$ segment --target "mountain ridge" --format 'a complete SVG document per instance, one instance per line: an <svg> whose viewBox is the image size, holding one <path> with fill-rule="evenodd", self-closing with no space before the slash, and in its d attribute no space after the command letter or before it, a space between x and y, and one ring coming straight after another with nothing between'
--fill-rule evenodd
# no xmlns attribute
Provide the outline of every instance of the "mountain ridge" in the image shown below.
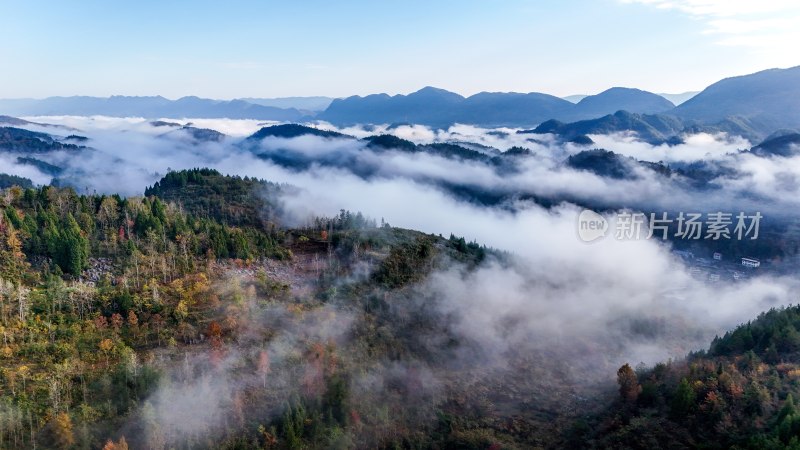
<svg viewBox="0 0 800 450"><path fill-rule="evenodd" d="M551 119L568 122L597 119L623 110L633 114L668 115L682 119L686 126L740 134L749 139L759 141L780 128L798 128L800 122L800 66L784 69L771 69L747 75L727 78L711 85L702 91L662 95L634 88L615 87L594 95L560 98L544 93L483 92L466 97L441 89L428 87L407 95L374 94L334 100L329 108L315 117L340 126L359 124L414 123L436 127L444 127L459 123L490 127L504 126L515 127L533 127ZM425 99L426 103L412 102L408 99Z"/></svg>
<svg viewBox="0 0 800 450"><path fill-rule="evenodd" d="M697 120L703 123L723 120L732 116L740 116L760 125L765 129L773 127L767 134L781 128L794 128L800 124L800 66L783 69L770 69L750 74L726 78L709 86L698 94L675 108L671 113L683 118Z"/></svg>
<svg viewBox="0 0 800 450"><path fill-rule="evenodd" d="M66 97L49 97L42 99L0 99L0 109L5 114L17 116L80 115L102 115L114 117L140 117L155 119L164 117L175 118L218 118L293 121L303 118L306 114L296 109L285 109L251 103L241 100L220 100L206 99L195 96L186 96L172 101L161 96L128 96L116 95L108 97L72 96Z"/></svg>
<svg viewBox="0 0 800 450"><path fill-rule="evenodd" d="M445 128L457 123L488 127L508 127L533 128L550 120L556 120L568 123L602 118L620 111L636 114L671 116L681 120L687 130L722 132L740 135L757 143L777 130L800 128L800 66L783 69L770 69L750 74L726 78L715 83L698 93L690 92L673 95L661 95L634 88L614 87L594 95L564 98L537 92L481 92L467 97L439 88L428 86L412 93L392 95L381 93L332 99L327 107L319 111L290 108L286 109L260 104L270 99L214 100L191 96L170 100L160 96L112 96L107 98L82 96L0 100L0 113L18 116L64 115L106 115L120 117L137 116L149 118L221 118L271 120L281 122L325 121L338 126L409 123ZM326 97L309 97L307 101L328 102ZM301 101L296 98L286 98L284 102ZM674 98L677 106L665 97Z"/></svg>

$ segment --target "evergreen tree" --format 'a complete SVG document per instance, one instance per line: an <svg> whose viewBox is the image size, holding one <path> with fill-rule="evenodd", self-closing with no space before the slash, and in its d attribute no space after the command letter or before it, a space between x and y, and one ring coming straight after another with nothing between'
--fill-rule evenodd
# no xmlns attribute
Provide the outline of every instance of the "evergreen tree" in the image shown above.
<svg viewBox="0 0 800 450"><path fill-rule="evenodd" d="M679 384L671 402L671 413L674 420L684 420L694 406L696 399L696 394L689 382L686 378L683 378Z"/></svg>
<svg viewBox="0 0 800 450"><path fill-rule="evenodd" d="M88 257L89 253L88 240L83 234L72 214L68 214L62 226L62 231L58 235L60 238L55 244L56 251L54 256L57 263L63 272L78 276L88 264Z"/></svg>

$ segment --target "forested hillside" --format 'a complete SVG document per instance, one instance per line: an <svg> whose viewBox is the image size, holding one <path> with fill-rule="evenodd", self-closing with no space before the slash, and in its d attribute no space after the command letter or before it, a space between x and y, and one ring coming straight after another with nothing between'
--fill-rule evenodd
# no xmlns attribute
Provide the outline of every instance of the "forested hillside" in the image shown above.
<svg viewBox="0 0 800 450"><path fill-rule="evenodd" d="M220 301L211 291L219 273L213 264L216 258L232 258L241 265L260 257L287 258L290 250L280 245L283 235L254 228L231 228L211 218L197 218L155 197L123 199L117 196L77 196L72 189L11 187L2 195L0 222L0 330L4 338L0 350L3 448L30 448L37 442L41 447L78 448L98 447L104 435L121 423L155 387L160 375L159 368L147 363L145 352L189 344L218 338L231 330L224 324Z"/></svg>
<svg viewBox="0 0 800 450"><path fill-rule="evenodd" d="M277 195L281 188L276 184L250 178L224 177L217 171L212 169L194 169L178 172L171 172L153 186L145 190L145 197L155 196L166 202L174 202L182 206L185 211L196 217L207 217L230 225L262 227L266 225L277 225L278 205Z"/></svg>
<svg viewBox="0 0 800 450"><path fill-rule="evenodd" d="M571 439L599 448L715 448L768 449L800 448L800 405L796 404L800 396L800 305L769 311L714 340L708 350L690 355L686 361L667 362L651 368L632 369L628 364L618 370L619 399L607 413L591 420L577 422Z"/></svg>

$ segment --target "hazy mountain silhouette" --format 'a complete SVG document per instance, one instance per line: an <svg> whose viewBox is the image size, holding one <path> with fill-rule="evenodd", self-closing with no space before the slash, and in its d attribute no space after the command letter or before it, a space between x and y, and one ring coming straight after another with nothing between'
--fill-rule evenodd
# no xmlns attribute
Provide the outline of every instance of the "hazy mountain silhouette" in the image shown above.
<svg viewBox="0 0 800 450"><path fill-rule="evenodd" d="M666 112L676 107L670 101L659 95L637 89L614 87L596 95L588 96L579 101L574 109L572 117L578 119L596 118L616 111L623 110L634 113L651 114Z"/></svg>
<svg viewBox="0 0 800 450"><path fill-rule="evenodd" d="M633 132L642 140L654 144L659 144L667 142L683 130L684 124L680 119L667 115L656 115L636 114L625 111L620 111L600 118L567 123L556 120L546 121L534 129L520 132L525 133L541 134L550 133L560 136L563 140L584 140L585 135L596 134L608 134L624 132Z"/></svg>
<svg viewBox="0 0 800 450"><path fill-rule="evenodd" d="M633 131L650 142L662 142L677 134L675 128L689 132L724 132L743 136L756 143L780 128L800 128L800 66L788 69L773 69L719 81L697 94L660 95L637 89L617 87L578 100L578 96L569 96L570 101L543 93L519 93L483 92L467 97L438 88L427 87L407 95L374 94L333 100L327 108L315 115L310 109L322 107L329 99L321 97L270 99L245 99L225 101L186 97L173 101L160 96L140 97L113 96L108 98L90 97L52 97L40 100L28 99L0 100L0 113L21 116L48 115L83 115L136 116L150 118L216 118L249 119L297 122L319 119L341 126L359 124L419 124L443 128L458 123L490 127L502 126L532 128L551 120L567 123L603 119L598 122L584 123L561 129L560 133L570 139L587 134L587 129L612 132ZM308 109L280 108L272 105L297 105ZM675 107L665 96L678 102L689 99ZM10 125L19 124L6 117L5 122Z"/></svg>
<svg viewBox="0 0 800 450"><path fill-rule="evenodd" d="M334 99L330 97L318 96L311 96L307 97L291 97L269 98L241 98L240 100L250 103L263 106L267 106L285 109L293 109L315 112L323 111L329 106Z"/></svg>
<svg viewBox="0 0 800 450"><path fill-rule="evenodd" d="M21 116L56 115L103 115L117 117L134 117L157 118L161 117L178 118L218 118L295 121L306 115L297 109L285 109L254 104L239 100L226 101L206 99L192 96L178 99L173 101L160 96L133 97L129 96L95 97L76 96L72 97L51 97L43 99L14 99L0 100L0 109L3 113Z"/></svg>
<svg viewBox="0 0 800 450"><path fill-rule="evenodd" d="M800 154L800 133L789 130L782 130L775 133L764 141L751 149L751 152L757 155L766 157L773 156L791 157Z"/></svg>
<svg viewBox="0 0 800 450"><path fill-rule="evenodd" d="M800 66L787 69L773 69L743 76L728 78L713 84L689 100L675 108L671 113L683 118L696 120L706 124L721 121L731 117L739 117L744 118L766 135L780 128L792 128L800 126Z"/></svg>
<svg viewBox="0 0 800 450"><path fill-rule="evenodd" d="M408 95L398 95L376 94L363 97L357 96L334 100L328 109L319 114L317 118L338 125L393 123L415 123L438 127L444 127L456 123L471 124L490 127L499 126L533 126L549 119L558 119L566 121L594 118L623 110L638 113L656 113L670 110L675 106L663 97L645 91L625 88L613 88L599 94L585 97L577 104L551 95L539 93L518 93L482 92L465 98L457 94L437 88L428 87Z"/></svg>

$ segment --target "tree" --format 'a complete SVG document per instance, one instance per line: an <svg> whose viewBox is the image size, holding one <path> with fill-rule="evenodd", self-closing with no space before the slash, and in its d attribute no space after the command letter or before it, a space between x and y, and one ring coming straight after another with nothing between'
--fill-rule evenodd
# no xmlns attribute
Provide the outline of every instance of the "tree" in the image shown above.
<svg viewBox="0 0 800 450"><path fill-rule="evenodd" d="M25 255L22 250L22 243L13 225L4 221L2 215L0 215L0 277L13 282L18 283L27 265L25 261Z"/></svg>
<svg viewBox="0 0 800 450"><path fill-rule="evenodd" d="M55 416L51 427L54 444L57 448L66 449L71 447L74 445L75 441L73 433L73 425L70 417L66 412L61 412Z"/></svg>
<svg viewBox="0 0 800 450"><path fill-rule="evenodd" d="M119 219L118 204L114 197L103 197L98 210L97 217L101 226L101 232L104 239L109 250L115 251L117 242L123 240L117 235L116 225ZM119 230L122 231L123 229L120 225ZM124 239L124 231L122 236Z"/></svg>
<svg viewBox="0 0 800 450"><path fill-rule="evenodd" d="M217 349L221 347L222 343L221 339L222 337L222 329L220 325L216 321L212 321L209 325L207 329L207 333L210 338L212 346Z"/></svg>
<svg viewBox="0 0 800 450"><path fill-rule="evenodd" d="M787 398L785 400L781 409L778 413L776 420L777 422L781 422L785 417L794 415L797 413L793 399L792 394L788 394Z"/></svg>
<svg viewBox="0 0 800 450"><path fill-rule="evenodd" d="M686 378L683 378L679 384L673 396L671 404L671 412L673 419L680 420L685 419L694 406L696 399L696 394L692 387Z"/></svg>
<svg viewBox="0 0 800 450"><path fill-rule="evenodd" d="M123 436L116 443L111 440L107 441L102 450L128 450L128 445L124 436Z"/></svg>
<svg viewBox="0 0 800 450"><path fill-rule="evenodd" d="M619 386L620 398L627 403L634 403L642 390L642 388L638 382L637 376L634 370L626 362L617 372L617 379Z"/></svg>
<svg viewBox="0 0 800 450"><path fill-rule="evenodd" d="M111 317L111 324L115 332L118 333L124 322L124 320L121 314L117 313L113 313Z"/></svg>
<svg viewBox="0 0 800 450"><path fill-rule="evenodd" d="M50 236L51 241L49 246L55 249L54 256L55 261L64 272L74 275L79 275L88 264L88 240L83 234L76 220L70 212L66 218L59 233ZM57 239L54 244L51 239Z"/></svg>
<svg viewBox="0 0 800 450"><path fill-rule="evenodd" d="M22 379L23 385L23 391L27 390L26 389L26 381L28 378L30 374L30 368L26 365L21 365L17 370L17 375Z"/></svg>
<svg viewBox="0 0 800 450"><path fill-rule="evenodd" d="M112 350L114 346L114 342L110 339L103 339L99 344L99 349L102 351L105 356L106 360L106 366L108 366L109 362L109 355Z"/></svg>
<svg viewBox="0 0 800 450"><path fill-rule="evenodd" d="M263 383L263 387L266 388L267 382L267 377L270 372L270 361L269 354L267 350L262 350L259 354L259 360L257 365L257 369L258 373L262 376Z"/></svg>

